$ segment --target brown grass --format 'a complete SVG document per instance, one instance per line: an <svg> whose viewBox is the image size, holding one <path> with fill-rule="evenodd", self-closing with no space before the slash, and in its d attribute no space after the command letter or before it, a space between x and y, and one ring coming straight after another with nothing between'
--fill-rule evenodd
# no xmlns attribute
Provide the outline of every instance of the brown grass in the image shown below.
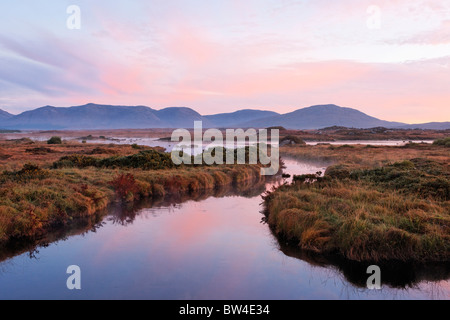
<svg viewBox="0 0 450 320"><path fill-rule="evenodd" d="M69 168L53 169L53 163L63 157L78 154L95 154L96 159L109 158L113 155L128 156L142 151L126 145L100 145L82 144L73 142L60 145L48 145L44 142L31 144L27 141L2 141L0 145L0 153L7 153L9 158L0 161L0 197L0 242L23 237L32 238L39 237L58 226L64 225L79 217L91 216L104 209L112 202L119 198L125 201L133 201L144 198L158 198L170 194L187 194L231 184L239 184L246 181L260 181L260 167L256 165L242 166L210 166L194 167L186 166L160 170L142 170L138 168Z"/></svg>
<svg viewBox="0 0 450 320"><path fill-rule="evenodd" d="M356 145L321 145L297 147L284 147L280 148L280 152L283 156L293 158L304 161L322 161L330 164L335 163L344 164L350 166L372 168L370 167L379 166L394 162L416 158L424 158L440 162L445 163L447 168L450 168L450 163L447 161L450 156L450 150L442 146L414 143L403 146L378 146Z"/></svg>
<svg viewBox="0 0 450 320"><path fill-rule="evenodd" d="M324 146L289 148L283 149L283 153L301 159L316 159L332 161L337 164L328 168L324 178L318 178L316 183L301 182L305 179L296 179L297 183L280 187L264 196L267 220L273 231L283 239L295 243L303 249L322 254L338 255L356 261L448 261L450 256L450 155L447 148L434 145L415 145L404 147L387 147L367 148L363 146L332 148Z"/></svg>

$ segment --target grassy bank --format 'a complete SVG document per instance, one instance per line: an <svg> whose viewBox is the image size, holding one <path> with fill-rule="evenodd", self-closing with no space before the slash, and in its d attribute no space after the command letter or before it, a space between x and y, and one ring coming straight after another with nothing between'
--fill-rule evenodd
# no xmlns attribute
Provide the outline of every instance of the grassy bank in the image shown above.
<svg viewBox="0 0 450 320"><path fill-rule="evenodd" d="M43 143L30 143L29 141L13 142L0 143L0 152L9 156L4 158L3 172L0 176L0 243L13 239L38 237L55 228L69 223L79 217L91 216L104 209L112 202L118 199L129 202L144 198L159 198L169 194L186 194L232 184L239 185L246 181L260 181L260 167L256 165L190 166L175 166L169 161L171 156L153 149L144 147L139 150L131 146L79 144L75 143L51 146Z"/></svg>
<svg viewBox="0 0 450 320"><path fill-rule="evenodd" d="M264 198L267 220L272 229L280 238L293 243L305 250L328 255L337 255L353 261L450 261L450 177L448 148L437 145L420 146L396 147L383 147L369 148L361 146L350 147L335 147L331 149L327 146L289 148L282 151L298 158L305 154L305 159L326 159L336 163L327 169L324 177L314 176L293 177L295 182L268 193Z"/></svg>

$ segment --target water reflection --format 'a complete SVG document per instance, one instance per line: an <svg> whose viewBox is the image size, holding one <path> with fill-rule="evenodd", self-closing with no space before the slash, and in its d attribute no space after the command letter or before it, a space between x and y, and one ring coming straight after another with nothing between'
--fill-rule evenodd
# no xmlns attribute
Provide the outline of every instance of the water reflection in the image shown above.
<svg viewBox="0 0 450 320"><path fill-rule="evenodd" d="M247 198L252 198L258 196L264 192L268 186L276 185L282 181L279 176L271 179L267 179L263 181L246 181L242 182L238 185L228 185L220 186L214 189L196 191L185 194L171 194L162 198L150 199L145 199L135 203L128 203L116 202L108 209L109 213L107 220L112 222L114 224L125 225L132 224L138 214L145 208L167 208L176 207L180 209L182 204L188 201L192 201L199 202L207 199L211 197L215 198L219 198L237 196Z"/></svg>
<svg viewBox="0 0 450 320"><path fill-rule="evenodd" d="M375 264L379 266L381 270L381 278L382 284L392 288L403 289L416 288L419 283L426 282L438 282L442 280L446 280L450 278L450 262L432 263L395 262L375 263L361 263L344 259L336 256L326 256L304 251L290 244L282 243L284 242L278 239L279 248L285 255L305 261L312 265L325 268L331 268L341 273L346 278L344 279L357 287L362 288L367 288L367 280L370 274L367 274L367 269L370 265Z"/></svg>
<svg viewBox="0 0 450 320"><path fill-rule="evenodd" d="M74 220L72 223L64 227L56 229L54 231L47 233L40 238L31 240L13 240L0 247L0 262L7 260L24 253L27 253L30 259L36 259L39 254L39 249L48 247L50 244L68 240L70 237L78 235L84 235L90 232L94 233L106 223L102 220L107 213L107 210L104 210L91 217L86 217Z"/></svg>

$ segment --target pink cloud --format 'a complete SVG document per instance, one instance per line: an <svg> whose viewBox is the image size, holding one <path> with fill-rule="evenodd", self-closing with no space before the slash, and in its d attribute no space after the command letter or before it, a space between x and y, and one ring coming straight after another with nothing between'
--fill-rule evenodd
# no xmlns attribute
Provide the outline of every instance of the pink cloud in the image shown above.
<svg viewBox="0 0 450 320"><path fill-rule="evenodd" d="M172 61L176 63L180 62L192 68L198 68L208 64L213 61L216 56L220 54L221 47L217 44L203 31L185 23L177 23L164 37L161 41L161 44L168 56Z"/></svg>

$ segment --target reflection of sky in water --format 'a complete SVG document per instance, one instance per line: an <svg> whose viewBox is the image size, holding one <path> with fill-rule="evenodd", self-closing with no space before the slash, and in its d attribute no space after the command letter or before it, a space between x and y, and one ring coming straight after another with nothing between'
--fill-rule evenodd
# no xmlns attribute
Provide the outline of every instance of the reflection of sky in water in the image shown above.
<svg viewBox="0 0 450 320"><path fill-rule="evenodd" d="M200 202L189 201L180 205L142 209L132 223L126 225L114 224L112 219L106 218L104 227L81 236L76 236L40 249L36 261L24 254L0 264L0 299L23 298L63 298L107 299L122 298L169 299L334 299L449 298L450 286L448 281L420 285L416 289L400 290L385 288L380 291L372 291L356 288L345 280L341 274L331 269L313 266L304 261L287 256L278 250L278 245L267 226L261 223L260 196L249 198L235 196L223 198L209 198ZM70 291L66 289L66 267L72 264L80 265L82 274L82 291ZM323 169L286 160L287 171L293 173L311 173Z"/></svg>
<svg viewBox="0 0 450 320"><path fill-rule="evenodd" d="M305 143L309 145L314 145L327 143L335 145L342 145L346 144L353 145L357 144L366 145L393 146L402 146L409 143L410 141L416 143L424 143L431 144L435 141L433 140L413 140L415 141L407 140L343 140L339 141L332 141L324 142L326 141L316 142L312 141L308 142Z"/></svg>

